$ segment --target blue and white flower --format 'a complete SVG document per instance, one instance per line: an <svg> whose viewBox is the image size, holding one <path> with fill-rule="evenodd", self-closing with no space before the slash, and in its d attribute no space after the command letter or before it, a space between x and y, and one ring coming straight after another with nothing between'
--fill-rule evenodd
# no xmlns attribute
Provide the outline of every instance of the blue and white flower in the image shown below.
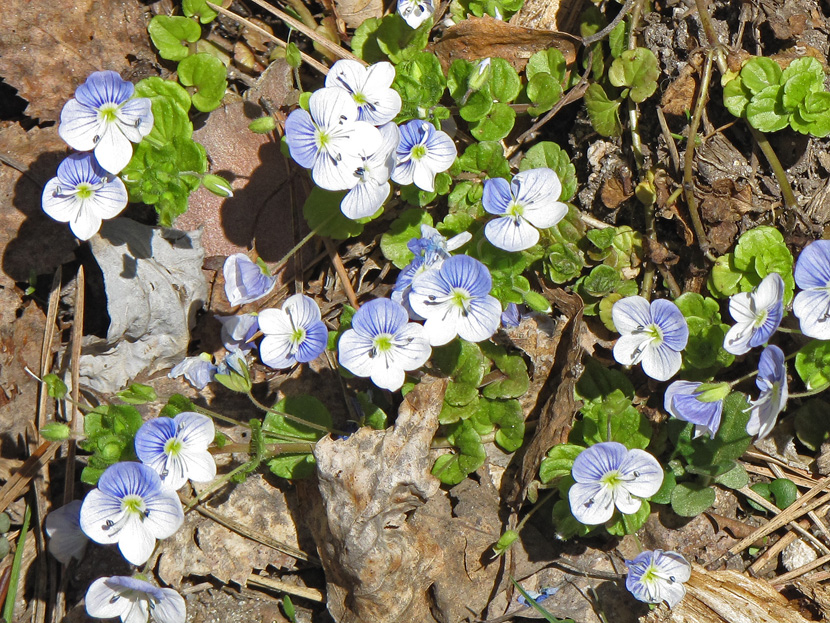
<svg viewBox="0 0 830 623"><path fill-rule="evenodd" d="M433 0L397 0L397 11L408 25L412 28L416 29L434 14L435 9Z"/></svg>
<svg viewBox="0 0 830 623"><path fill-rule="evenodd" d="M171 378L177 378L183 375L187 381L197 389L203 389L213 380L214 376L217 372L217 367L213 362L212 356L208 353L202 353L198 356L192 357L187 357L178 364L172 368L168 375Z"/></svg>
<svg viewBox="0 0 830 623"><path fill-rule="evenodd" d="M374 299L362 305L353 317L351 329L343 333L338 343L339 361L342 366L357 376L371 378L372 382L379 387L393 391L400 389L405 379L405 372L415 370L424 365L432 353L424 326L410 322L406 310L399 304L387 299Z"/></svg>
<svg viewBox="0 0 830 623"><path fill-rule="evenodd" d="M352 188L359 182L355 172L363 164L357 148L370 153L379 148L381 143L381 134L371 123L358 120L358 106L346 90L334 86L316 90L309 99L309 112L302 109L294 110L287 118L285 124L285 135L292 158L301 166L311 169L314 182L320 187L329 190L344 190Z"/></svg>
<svg viewBox="0 0 830 623"><path fill-rule="evenodd" d="M545 587L541 591L527 590L524 591L537 603L543 602L550 597L554 595L559 591L559 587ZM530 605L525 597L520 594L517 598L518 603L529 608Z"/></svg>
<svg viewBox="0 0 830 623"><path fill-rule="evenodd" d="M83 502L80 514L80 526L90 539L101 544L118 544L120 552L128 562L138 566L147 561L152 553L157 539L163 539L173 535L183 522L184 516L181 503L175 492L164 488L158 474L151 468L140 463L122 462L110 466L100 477L97 488L89 492Z"/></svg>
<svg viewBox="0 0 830 623"><path fill-rule="evenodd" d="M362 145L357 147L357 153L361 160L361 165L353 172L358 179L357 184L348 192L341 202L341 210L345 216L351 219L358 219L372 216L381 208L391 192L391 186L389 180L395 165L395 152L399 142L399 132L397 127L394 123L390 122L378 127L382 140L380 147L371 150Z"/></svg>
<svg viewBox="0 0 830 623"><path fill-rule="evenodd" d="M457 336L471 342L483 341L492 336L500 324L502 309L497 299L489 294L492 287L492 278L485 265L469 256L460 255L447 258L438 269L424 272L412 280L409 303L415 313L426 319L425 327L431 346L444 345Z"/></svg>
<svg viewBox="0 0 830 623"><path fill-rule="evenodd" d="M680 369L682 362L681 352L686 346L689 334L688 326L682 313L673 302L661 299L649 303L644 297L632 296L617 301L612 308L612 317L614 324L621 335L613 349L614 358L619 363L625 365L635 365L642 362L643 370L648 376L659 381L669 380Z"/></svg>
<svg viewBox="0 0 830 623"><path fill-rule="evenodd" d="M59 561L63 564L69 564L72 558L79 560L84 556L89 540L85 533L80 528L80 510L83 503L79 500L74 500L47 514L45 524L45 530L49 538L48 551Z"/></svg>
<svg viewBox="0 0 830 623"><path fill-rule="evenodd" d="M664 397L664 409L677 419L695 424L695 438L707 431L713 439L720 426L723 407L723 399L729 394L730 386L726 383L713 384L685 381L674 381L666 390Z"/></svg>
<svg viewBox="0 0 830 623"><path fill-rule="evenodd" d="M134 84L124 80L114 71L93 72L75 92L75 97L69 100L62 110L58 132L61 138L74 149L81 151L93 151L100 166L111 174L117 174L129 163L133 152L132 143L138 143L151 132L154 122L150 98L133 98Z"/></svg>
<svg viewBox="0 0 830 623"><path fill-rule="evenodd" d="M58 167L57 176L46 183L42 196L42 207L45 213L57 221L69 223L72 232L80 239L87 240L97 233L101 226L102 220L116 217L128 204L128 194L124 183L117 177L109 174L102 169L90 153L71 154Z"/></svg>
<svg viewBox="0 0 830 623"><path fill-rule="evenodd" d="M141 462L150 467L158 474L163 486L174 491L180 489L189 480L196 482L209 482L216 477L216 464L208 449L215 436L215 430L213 422L208 416L194 412L181 412L173 418L161 417L150 420L143 424L136 434L134 443L136 454Z"/></svg>
<svg viewBox="0 0 830 623"><path fill-rule="evenodd" d="M643 602L655 604L665 601L669 607L673 607L685 597L686 590L683 584L691 577L691 564L680 554L673 551L657 550L644 551L633 559L624 561L629 571L626 580L626 587L635 598Z"/></svg>
<svg viewBox="0 0 830 623"><path fill-rule="evenodd" d="M398 92L391 88L396 75L395 68L390 62L379 62L366 67L360 62L343 58L332 65L326 77L325 86L341 88L350 94L358 108L358 120L368 122L376 126L380 126L393 120L401 110L402 101Z"/></svg>
<svg viewBox="0 0 830 623"><path fill-rule="evenodd" d="M238 253L228 257L223 266L223 273L225 281L225 293L231 305L236 306L252 302L264 297L272 291L276 283L276 277L266 273L260 265L254 262L246 254Z"/></svg>
<svg viewBox="0 0 830 623"><path fill-rule="evenodd" d="M513 252L528 249L539 241L540 235L538 230L553 227L567 215L568 207L565 203L558 201L561 194L561 184L556 173L550 168L527 169L515 175L511 183L502 178L493 178L485 181L482 199L482 204L485 210L501 217L488 222L485 228L485 236L495 247Z"/></svg>
<svg viewBox="0 0 830 623"><path fill-rule="evenodd" d="M453 163L457 154L455 143L445 132L437 130L431 123L419 120L412 120L400 127L401 138L397 150L397 163L392 175L392 180L402 185L414 184L419 188L426 191L434 191L434 179L436 174L447 170Z"/></svg>
<svg viewBox="0 0 830 623"><path fill-rule="evenodd" d="M622 514L633 514L640 510L642 499L651 497L660 489L665 474L660 464L651 454L639 449L628 450L623 444L616 442L603 442L588 447L577 456L572 469L572 476L576 482L569 490L571 512L577 520L586 525L603 524L613 517L615 506Z"/></svg>
<svg viewBox="0 0 830 623"><path fill-rule="evenodd" d="M517 328L521 323L522 315L517 304L513 303L509 303L504 311L501 315L501 325L506 328Z"/></svg>
<svg viewBox="0 0 830 623"><path fill-rule="evenodd" d="M326 326L322 321L320 310L316 302L308 296L298 293L288 298L281 309L266 309L259 313L259 328L265 335L259 347L262 362L271 368L282 369L288 368L297 363L306 363L318 357L326 348L328 333Z"/></svg>
<svg viewBox="0 0 830 623"><path fill-rule="evenodd" d="M769 273L752 292L741 292L730 297L730 314L737 323L729 329L724 339L724 349L731 354L740 355L747 353L752 348L766 343L779 326L783 316L783 306L784 284L782 277L777 273Z"/></svg>
<svg viewBox="0 0 830 623"><path fill-rule="evenodd" d="M747 424L747 434L754 436L759 440L768 436L776 422L779 414L785 409L788 396L788 385L784 352L778 347L772 344L763 350L759 362L759 370L756 380L756 385L760 391L758 399L750 401L750 418Z"/></svg>
<svg viewBox="0 0 830 623"><path fill-rule="evenodd" d="M803 290L797 294L793 303L793 313L799 318L801 331L806 336L822 340L830 340L830 240L818 240L810 244L802 250L796 263L794 274L796 284Z"/></svg>
<svg viewBox="0 0 830 623"><path fill-rule="evenodd" d="M99 578L92 583L88 589L84 600L87 613L91 617L108 619L119 617L123 623L147 623L151 614L157 623L184 623L186 619L186 608L185 601L178 592L170 588L159 588L138 577L114 576Z"/></svg>
<svg viewBox="0 0 830 623"><path fill-rule="evenodd" d="M230 351L239 350L246 352L250 351L255 347L254 343L249 341L259 330L257 314L249 313L230 316L214 316L222 325L220 336L226 350Z"/></svg>

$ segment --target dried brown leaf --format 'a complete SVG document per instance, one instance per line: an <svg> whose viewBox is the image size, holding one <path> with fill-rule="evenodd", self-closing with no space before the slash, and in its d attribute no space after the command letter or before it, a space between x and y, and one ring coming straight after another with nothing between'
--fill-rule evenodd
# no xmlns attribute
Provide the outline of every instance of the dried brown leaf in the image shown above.
<svg viewBox="0 0 830 623"><path fill-rule="evenodd" d="M337 15L343 20L348 28L356 28L367 19L372 18L380 18L383 14L383 0L335 0L334 4L336 8Z"/></svg>

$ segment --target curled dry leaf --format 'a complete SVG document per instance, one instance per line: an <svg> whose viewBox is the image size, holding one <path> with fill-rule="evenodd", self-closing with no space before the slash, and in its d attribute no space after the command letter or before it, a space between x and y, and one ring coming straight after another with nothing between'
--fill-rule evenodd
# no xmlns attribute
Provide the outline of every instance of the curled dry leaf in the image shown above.
<svg viewBox="0 0 830 623"><path fill-rule="evenodd" d="M383 17L383 0L334 0L334 4L336 8L337 16L343 20L348 28L356 28L362 24L366 19Z"/></svg>

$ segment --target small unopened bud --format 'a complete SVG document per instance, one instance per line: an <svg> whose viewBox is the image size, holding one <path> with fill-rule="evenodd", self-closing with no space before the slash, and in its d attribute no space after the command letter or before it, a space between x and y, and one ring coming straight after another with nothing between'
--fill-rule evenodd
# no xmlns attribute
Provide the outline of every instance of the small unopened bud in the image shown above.
<svg viewBox="0 0 830 623"><path fill-rule="evenodd" d="M57 422L52 422L44 425L40 430L41 436L48 441L55 442L60 442L69 438L71 433L69 425Z"/></svg>
<svg viewBox="0 0 830 623"><path fill-rule="evenodd" d="M202 182L206 189L218 196L223 197L232 197L233 193L232 188L229 182L220 176L211 174L205 174L202 178Z"/></svg>
<svg viewBox="0 0 830 623"><path fill-rule="evenodd" d="M479 61L470 75L468 82L468 88L471 92L475 92L483 88L490 78L491 70L491 60L489 57Z"/></svg>

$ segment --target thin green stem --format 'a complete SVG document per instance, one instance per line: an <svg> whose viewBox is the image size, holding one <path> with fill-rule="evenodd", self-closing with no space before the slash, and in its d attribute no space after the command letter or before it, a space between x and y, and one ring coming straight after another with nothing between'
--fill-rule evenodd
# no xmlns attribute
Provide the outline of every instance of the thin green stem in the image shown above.
<svg viewBox="0 0 830 623"><path fill-rule="evenodd" d="M210 417L230 424L249 427L247 423L233 419L222 414L197 405L193 404L194 411Z"/></svg>
<svg viewBox="0 0 830 623"><path fill-rule="evenodd" d="M767 138L765 134L759 131L747 123L753 136L771 167L781 189L783 199L786 208L794 210L800 213L801 211L785 171Z"/></svg>
<svg viewBox="0 0 830 623"><path fill-rule="evenodd" d="M791 399L800 398L804 398L816 395L823 392L828 389L827 385L822 386L822 387L807 391L798 393L790 393L788 397Z"/></svg>
<svg viewBox="0 0 830 623"><path fill-rule="evenodd" d="M750 379L756 376L760 371L756 370L749 373L732 381L728 382L730 387L734 387L742 382ZM789 361L797 356L797 352L789 355L785 357L784 362Z"/></svg>
<svg viewBox="0 0 830 623"><path fill-rule="evenodd" d="M203 491L189 502L185 508L185 512L189 511L197 504L231 480L237 474L250 469L251 464L258 461L252 459L240 465L230 472L216 479Z"/></svg>
<svg viewBox="0 0 830 623"><path fill-rule="evenodd" d="M540 508L555 495L559 493L558 488L550 491L540 500L536 503L519 523L514 530L518 534L527 522L539 508Z"/></svg>
<svg viewBox="0 0 830 623"><path fill-rule="evenodd" d="M779 326L777 330L778 332L801 335L802 331L799 329L790 328L782 327Z"/></svg>
<svg viewBox="0 0 830 623"><path fill-rule="evenodd" d="M262 410L267 413L273 413L281 416L286 419L306 427L326 433L342 436L348 435L348 433L331 428L326 427L303 419L294 415L276 410L263 404L259 401L249 392L247 395L253 404Z"/></svg>
<svg viewBox="0 0 830 623"><path fill-rule="evenodd" d="M293 247L285 255L275 266L270 269L273 274L283 267L295 254L327 225L337 216L334 214L326 219L311 231Z"/></svg>

